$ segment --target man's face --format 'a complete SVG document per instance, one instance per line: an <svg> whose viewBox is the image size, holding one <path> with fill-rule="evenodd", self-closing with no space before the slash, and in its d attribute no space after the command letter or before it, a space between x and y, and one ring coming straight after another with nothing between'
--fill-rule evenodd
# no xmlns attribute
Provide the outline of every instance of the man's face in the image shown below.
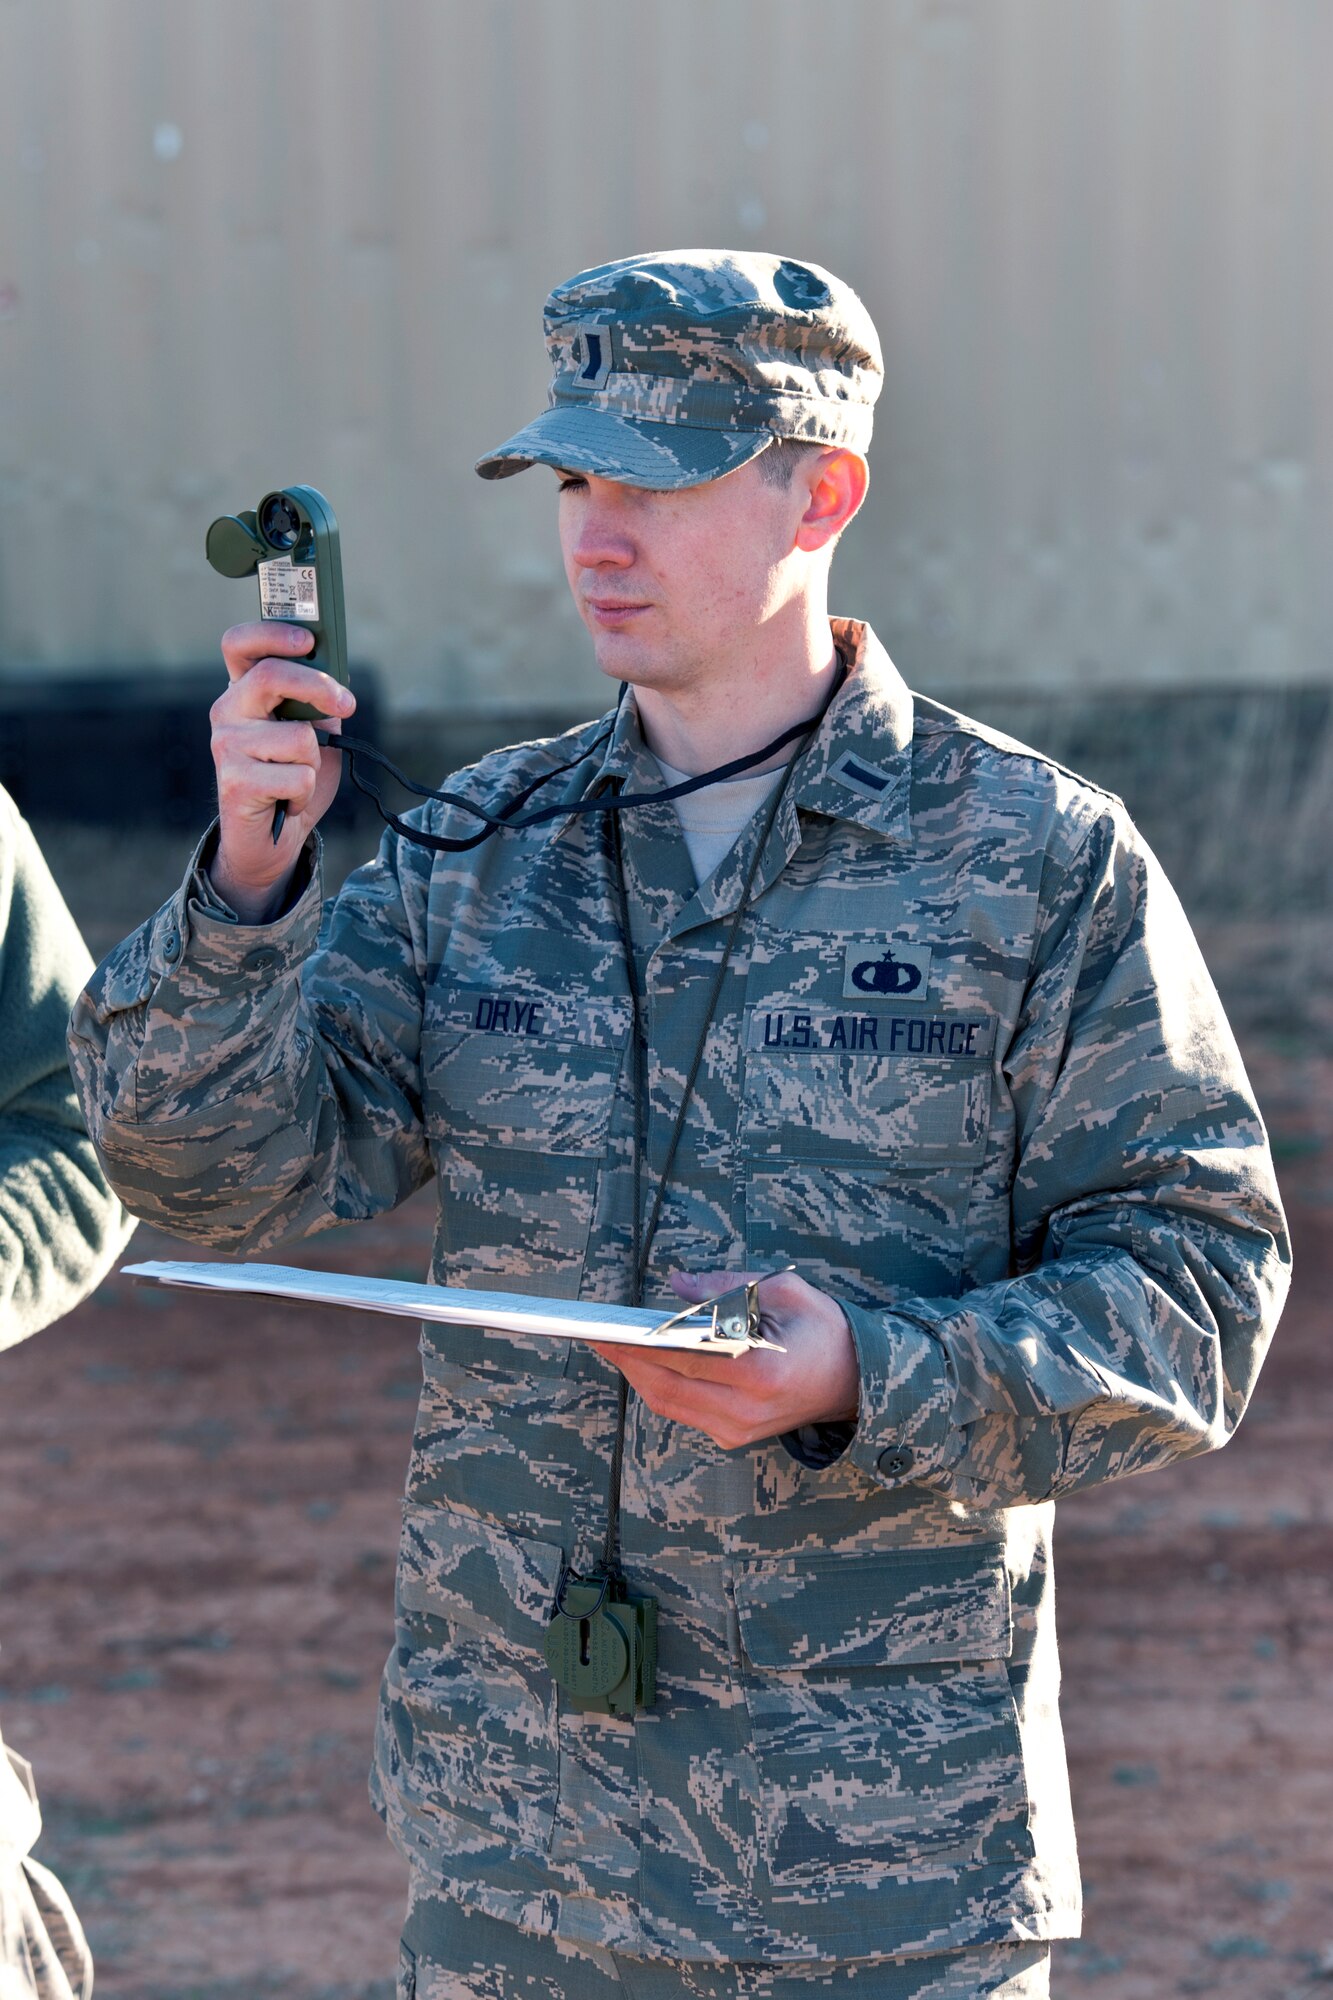
<svg viewBox="0 0 1333 2000"><path fill-rule="evenodd" d="M559 531L565 568L577 608L592 637L599 667L609 676L670 695L685 693L701 679L743 678L762 658L766 628L802 587L801 564L794 557L795 537L809 494L798 473L789 488L775 487L761 477L755 460L724 477L697 487L659 492L588 474L560 471Z"/></svg>

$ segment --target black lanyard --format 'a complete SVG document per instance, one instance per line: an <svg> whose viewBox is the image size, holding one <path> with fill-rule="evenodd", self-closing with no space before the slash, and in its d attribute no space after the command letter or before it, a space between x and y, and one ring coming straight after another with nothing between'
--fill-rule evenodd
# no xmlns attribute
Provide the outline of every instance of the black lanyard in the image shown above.
<svg viewBox="0 0 1333 2000"><path fill-rule="evenodd" d="M757 876L796 768L815 735L848 670L840 654L837 673L818 714L786 733L766 750L653 795L620 795L612 802L587 802L589 808L606 810L607 845L631 1004L631 1088L633 1104L631 1303L640 1306L653 1243L711 1028ZM643 1174L648 1106L648 1051L617 811L629 806L668 801L768 760L775 748L801 738L777 783L757 832L738 901L728 927L646 1222L643 1217ZM612 1445L603 1554L588 1577L564 1569L558 1582L543 1651L557 1683L582 1705L618 1714L632 1714L656 1701L656 1600L628 1587L620 1557L621 1494L629 1394L627 1377L618 1374L616 1429Z"/></svg>
<svg viewBox="0 0 1333 2000"><path fill-rule="evenodd" d="M408 778L393 762L371 744L345 733L316 735L320 747L339 750L347 757L354 786L373 802L382 820L404 839L438 853L467 852L502 831L524 831L559 818L595 814L611 816L643 806L676 801L715 784L727 782L750 771L817 727L846 675L846 663L839 654L838 671L818 715L792 725L758 750L659 790L564 801L518 816L537 791L586 760L609 741L613 724L606 727L579 756L540 774L496 812L460 794L427 788ZM442 803L482 821L479 832L465 837L448 837L415 827L386 808L379 791L357 768L363 760L384 769L396 783L420 798Z"/></svg>

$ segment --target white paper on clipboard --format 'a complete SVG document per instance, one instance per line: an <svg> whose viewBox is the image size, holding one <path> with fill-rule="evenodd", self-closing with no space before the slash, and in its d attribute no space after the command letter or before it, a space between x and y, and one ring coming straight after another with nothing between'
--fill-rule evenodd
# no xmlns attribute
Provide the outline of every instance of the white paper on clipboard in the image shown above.
<svg viewBox="0 0 1333 2000"><path fill-rule="evenodd" d="M588 1301L570 1301L364 1277L268 1264L171 1261L122 1265L121 1274L145 1283L242 1295L256 1295L391 1314L440 1324L479 1325L509 1334L551 1336L636 1346L733 1355L778 1344L760 1333L752 1299L737 1306L747 1288L725 1295L730 1310L717 1300L664 1317L659 1311Z"/></svg>

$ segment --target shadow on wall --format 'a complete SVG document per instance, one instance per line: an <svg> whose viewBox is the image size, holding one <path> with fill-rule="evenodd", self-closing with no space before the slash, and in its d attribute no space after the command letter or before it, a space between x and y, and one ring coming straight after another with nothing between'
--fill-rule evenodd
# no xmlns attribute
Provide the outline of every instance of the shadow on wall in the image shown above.
<svg viewBox="0 0 1333 2000"><path fill-rule="evenodd" d="M1333 687L1103 692L970 691L956 705L1123 798L1195 916L1262 917L1333 908ZM218 670L210 666L178 671L0 679L0 780L28 818L114 826L199 827L214 813L213 767L209 753L209 707L219 691ZM418 782L433 784L501 744L560 731L571 718L552 713L429 718L384 715L375 670L359 664L352 673L359 703L355 731L382 746ZM350 828L370 813L345 777L332 825Z"/></svg>
<svg viewBox="0 0 1333 2000"><path fill-rule="evenodd" d="M1265 918L1333 908L1333 686L1133 691L1123 692L971 695L958 705L1121 796L1194 916Z"/></svg>
<svg viewBox="0 0 1333 2000"><path fill-rule="evenodd" d="M122 827L204 830L217 809L208 712L223 686L220 666L212 665L174 671L110 672L0 679L0 782L28 819ZM379 726L378 685L373 671L358 665L352 669L358 697L357 727L373 739ZM346 829L371 816L370 803L359 796L345 772L329 823Z"/></svg>

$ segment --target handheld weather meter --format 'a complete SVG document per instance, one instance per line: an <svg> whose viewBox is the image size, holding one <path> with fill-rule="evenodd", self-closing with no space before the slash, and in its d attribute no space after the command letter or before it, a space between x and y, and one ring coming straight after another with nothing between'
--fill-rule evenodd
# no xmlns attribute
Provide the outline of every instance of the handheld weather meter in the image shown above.
<svg viewBox="0 0 1333 2000"><path fill-rule="evenodd" d="M300 660L348 685L344 599L338 525L326 498L314 487L299 485L266 493L254 511L216 518L206 532L206 557L220 575L237 578L258 574L261 617L298 623L314 633L314 648ZM273 712L279 720L327 721L324 712L307 703L287 698ZM276 845L287 813L281 801L275 809L273 838Z"/></svg>

